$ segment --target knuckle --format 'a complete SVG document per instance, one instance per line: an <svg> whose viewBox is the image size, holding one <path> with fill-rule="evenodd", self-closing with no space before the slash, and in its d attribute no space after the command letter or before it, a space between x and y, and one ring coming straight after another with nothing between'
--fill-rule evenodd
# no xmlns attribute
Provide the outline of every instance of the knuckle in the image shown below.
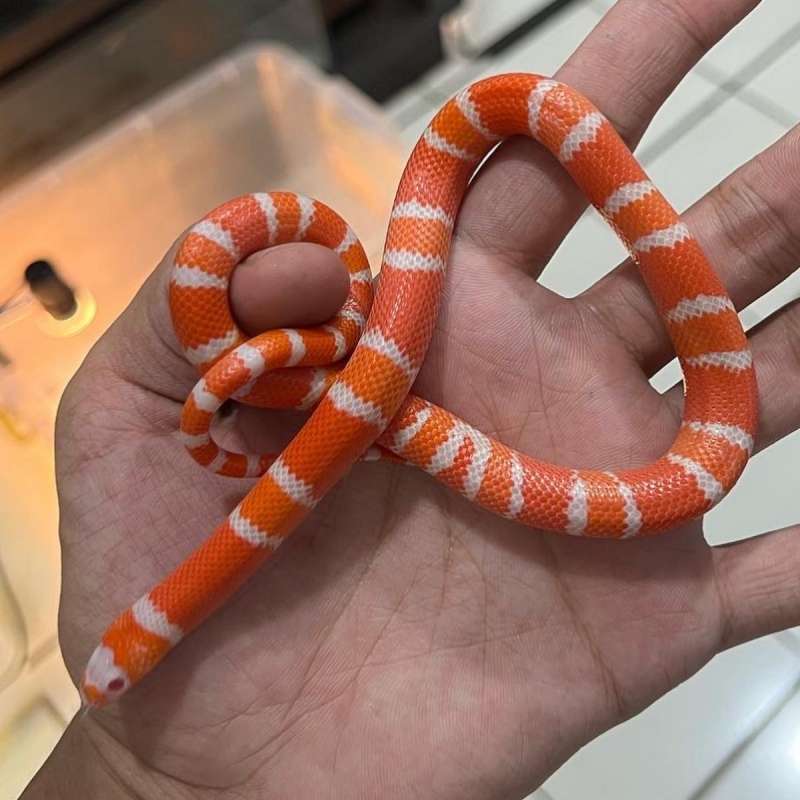
<svg viewBox="0 0 800 800"><path fill-rule="evenodd" d="M780 198L773 197L763 187L775 184L765 172L765 167L756 159L713 190L709 195L712 210L718 222L719 231L739 262L741 270L759 270L764 278L773 281L782 279L787 273L787 264L793 264L800 256L800 231L795 229L791 216Z"/></svg>
<svg viewBox="0 0 800 800"><path fill-rule="evenodd" d="M650 14L656 13L668 24L677 29L680 34L687 40L699 54L705 53L715 42L715 38L695 16L692 3L684 0L644 0L642 4Z"/></svg>

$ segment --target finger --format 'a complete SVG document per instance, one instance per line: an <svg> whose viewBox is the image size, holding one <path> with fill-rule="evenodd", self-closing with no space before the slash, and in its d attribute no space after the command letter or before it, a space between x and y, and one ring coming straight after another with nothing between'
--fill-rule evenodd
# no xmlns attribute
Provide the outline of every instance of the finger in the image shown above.
<svg viewBox="0 0 800 800"><path fill-rule="evenodd" d="M283 245L255 254L244 261L233 273L230 289L231 307L240 326L251 335L275 328L306 326L320 324L330 319L344 304L350 285L348 272L338 256L331 250L320 245L308 243L304 245Z"/></svg>
<svg viewBox="0 0 800 800"><path fill-rule="evenodd" d="M737 308L743 308L791 274L800 260L800 126L735 172L687 211L683 216L727 288ZM649 376L675 357L671 342L634 264L627 261L580 296L578 302L602 319L606 326L624 341Z"/></svg>
<svg viewBox="0 0 800 800"><path fill-rule="evenodd" d="M761 415L756 449L763 449L793 432L800 427L800 404L796 401L800 394L800 303L795 301L761 324L750 336L759 387Z"/></svg>
<svg viewBox="0 0 800 800"><path fill-rule="evenodd" d="M334 315L346 299L349 283L348 271L336 254L324 247L308 243L299 243L280 246L253 254L234 271L229 291L232 313L246 332L253 334L278 327L318 324ZM122 315L106 333L86 362L89 373L98 361L118 378L172 399L182 400L197 380L197 371L185 359L174 332L168 302L168 287L172 262L180 241L174 245Z"/></svg>
<svg viewBox="0 0 800 800"><path fill-rule="evenodd" d="M622 0L609 12L555 76L583 93L607 116L632 148L665 100L697 60L754 7L759 0L712 0L708 2ZM517 139L503 144L473 182L461 210L457 230L459 258L484 260L487 255L537 277L587 204L566 173L543 148L530 140Z"/></svg>
<svg viewBox="0 0 800 800"><path fill-rule="evenodd" d="M800 624L800 583L796 580L800 567L800 525L733 544L713 548L714 565L723 618L723 632L722 649Z"/></svg>

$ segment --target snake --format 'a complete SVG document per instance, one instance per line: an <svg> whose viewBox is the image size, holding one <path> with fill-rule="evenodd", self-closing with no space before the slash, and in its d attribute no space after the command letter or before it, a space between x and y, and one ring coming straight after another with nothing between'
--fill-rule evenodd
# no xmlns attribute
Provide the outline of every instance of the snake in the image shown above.
<svg viewBox="0 0 800 800"><path fill-rule="evenodd" d="M174 258L168 291L174 329L184 353L201 375L182 408L179 437L196 462L221 475L259 480L193 553L110 624L89 660L80 685L84 705L92 708L114 701L142 679L186 636L227 600L273 554L358 459L412 463L483 509L534 529L581 537L628 539L663 532L704 514L734 486L753 450L758 414L756 372L737 310L694 235L649 178L610 121L578 91L549 77L515 72L475 81L444 104L420 137L403 171L390 216L377 289L373 297L372 274L364 249L349 224L322 202L290 192L251 193L222 204L189 230ZM437 318L457 214L473 176L500 141L516 136L531 137L551 152L627 247L666 329L683 371L684 400L681 425L668 452L647 466L609 471L564 467L518 452L410 391L425 358ZM290 242L311 242L333 249L349 272L349 291L343 306L327 323L313 327L275 329L249 339L233 318L227 293L234 268L250 254ZM268 455L231 452L215 442L211 425L222 405L230 400L261 407L310 409L310 417L282 452Z"/></svg>

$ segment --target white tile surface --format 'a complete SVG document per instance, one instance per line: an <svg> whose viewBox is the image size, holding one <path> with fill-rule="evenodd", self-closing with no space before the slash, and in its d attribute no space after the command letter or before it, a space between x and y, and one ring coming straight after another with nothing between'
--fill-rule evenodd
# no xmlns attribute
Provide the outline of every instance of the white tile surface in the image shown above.
<svg viewBox="0 0 800 800"><path fill-rule="evenodd" d="M738 757L701 796L701 800L751 800L755 798L773 800L796 800L800 795L800 693L797 693L750 743Z"/></svg>
<svg viewBox="0 0 800 800"><path fill-rule="evenodd" d="M525 798L525 800L554 800L544 789L540 789Z"/></svg>
<svg viewBox="0 0 800 800"><path fill-rule="evenodd" d="M718 107L714 109L693 128L675 141L671 147L647 166L652 178L679 211L683 211L737 168L784 135L784 127L773 120L757 112L734 97L730 97Z"/></svg>
<svg viewBox="0 0 800 800"><path fill-rule="evenodd" d="M540 281L544 285L563 296L572 297L586 289L619 264L626 256L626 250L611 230L594 209L590 208L582 216L573 229L564 240L543 272Z"/></svg>
<svg viewBox="0 0 800 800"><path fill-rule="evenodd" d="M706 517L704 528L707 540L712 544L720 544L747 538L753 535L785 527L797 523L800 518L800 504L798 500L797 466L800 462L800 430L752 458L741 478L730 494Z"/></svg>
<svg viewBox="0 0 800 800"><path fill-rule="evenodd" d="M695 117L700 118L707 115L711 103L720 101L718 86L695 72L690 72L680 83L656 114L635 151L637 156L647 169L654 158L655 153L660 153L673 144L676 138L685 132Z"/></svg>
<svg viewBox="0 0 800 800"><path fill-rule="evenodd" d="M794 655L800 658L800 627L796 627L781 632L775 635L776 639Z"/></svg>
<svg viewBox="0 0 800 800"><path fill-rule="evenodd" d="M546 782L544 789L556 800L573 800L590 797L595 800L685 800L691 796L751 731L755 729L791 691L800 674L800 660L770 637L721 654L695 676L634 719L610 731L584 748ZM754 794L752 798L771 797L767 794Z"/></svg>
<svg viewBox="0 0 800 800"><path fill-rule="evenodd" d="M488 65L487 73L520 71L552 75L571 54L598 22L598 14L587 4L579 3L556 14L533 32L499 55L494 62Z"/></svg>
<svg viewBox="0 0 800 800"><path fill-rule="evenodd" d="M789 303L800 298L800 266L795 272L777 286L765 294L743 311L742 317L744 325L749 328L764 320L780 308Z"/></svg>
<svg viewBox="0 0 800 800"><path fill-rule="evenodd" d="M800 4L794 0L763 0L760 4L709 53L705 60L708 64L721 71L725 76L738 75L747 77L749 65L763 53L776 45L783 38L793 36L792 28L800 23Z"/></svg>
<svg viewBox="0 0 800 800"><path fill-rule="evenodd" d="M757 92L773 101L791 114L795 120L800 121L800 42L793 47L783 52L781 56L762 72L748 83L748 88ZM797 13L798 22L800 20L800 3L794 3Z"/></svg>

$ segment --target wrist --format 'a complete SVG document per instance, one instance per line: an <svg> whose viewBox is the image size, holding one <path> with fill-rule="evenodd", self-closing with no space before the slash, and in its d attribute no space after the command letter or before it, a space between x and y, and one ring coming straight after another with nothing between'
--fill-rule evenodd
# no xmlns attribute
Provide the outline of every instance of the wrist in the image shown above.
<svg viewBox="0 0 800 800"><path fill-rule="evenodd" d="M78 715L73 720L49 757L21 796L20 800L72 800L76 797L107 800L146 800L157 797L161 800L179 800L186 797L168 776L152 771L133 755L89 715Z"/></svg>

